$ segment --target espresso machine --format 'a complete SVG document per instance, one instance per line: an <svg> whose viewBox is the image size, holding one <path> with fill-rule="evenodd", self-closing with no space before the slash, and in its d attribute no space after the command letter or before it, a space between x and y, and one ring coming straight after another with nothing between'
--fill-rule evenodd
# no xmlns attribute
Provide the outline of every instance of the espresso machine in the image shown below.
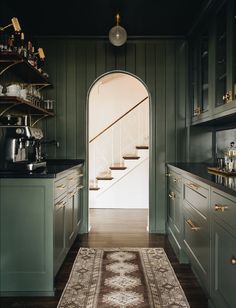
<svg viewBox="0 0 236 308"><path fill-rule="evenodd" d="M4 125L0 127L0 171L32 171L38 168L46 166L46 161L43 160L41 150L41 141L43 137L43 133L41 129L33 127L20 125Z"/></svg>

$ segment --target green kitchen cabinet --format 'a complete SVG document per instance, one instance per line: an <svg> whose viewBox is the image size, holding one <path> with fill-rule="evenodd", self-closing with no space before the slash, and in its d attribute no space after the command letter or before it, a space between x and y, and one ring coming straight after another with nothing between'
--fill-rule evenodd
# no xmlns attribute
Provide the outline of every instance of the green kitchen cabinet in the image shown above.
<svg viewBox="0 0 236 308"><path fill-rule="evenodd" d="M209 27L208 23L204 23L201 27L199 32L190 39L189 47L190 53L190 97L192 109L191 111L192 117L192 123L199 122L209 117L211 112L211 107L209 103L210 100L209 95L209 39Z"/></svg>
<svg viewBox="0 0 236 308"><path fill-rule="evenodd" d="M184 222L183 227L183 239L185 250L190 260L193 269L201 284L207 292L209 292L210 286L210 228L209 205L209 186L197 180L190 177L185 177L183 187L183 218Z"/></svg>
<svg viewBox="0 0 236 308"><path fill-rule="evenodd" d="M0 246L1 250L0 259L0 296L49 296L54 295L54 278L63 262L67 253L76 237L78 233L80 221L81 207L80 201L81 187L81 169L74 167L62 172L58 173L55 178L0 178Z"/></svg>
<svg viewBox="0 0 236 308"><path fill-rule="evenodd" d="M236 101L234 85L234 76L233 59L233 55L234 49L233 42L235 42L234 34L235 14L234 16L235 5L233 0L229 0L223 2L216 12L216 18L214 31L215 45L214 51L215 51L214 58L215 56L215 78L214 87L215 91L214 95L213 114L218 117L229 113L232 108L232 112L236 112Z"/></svg>
<svg viewBox="0 0 236 308"><path fill-rule="evenodd" d="M190 100L192 120L193 125L203 122L220 118L226 116L231 116L236 113L236 74L235 63L236 59L235 52L236 48L235 29L235 23L236 5L234 0L225 0L218 3L205 17L201 23L190 37L189 50L190 84Z"/></svg>
<svg viewBox="0 0 236 308"><path fill-rule="evenodd" d="M232 308L236 307L235 285L236 283L236 227L235 223L236 213L236 198L220 191L212 188L211 193L212 228L212 264L212 275L211 296L211 300L213 307L220 308Z"/></svg>
<svg viewBox="0 0 236 308"><path fill-rule="evenodd" d="M184 263L188 262L186 256L182 248L183 244L182 241L182 227L183 223L182 214L182 199L183 201L182 195L183 191L182 186L182 178L180 174L176 172L170 167L166 175L168 179L168 206L167 225L168 235L169 239L180 262Z"/></svg>

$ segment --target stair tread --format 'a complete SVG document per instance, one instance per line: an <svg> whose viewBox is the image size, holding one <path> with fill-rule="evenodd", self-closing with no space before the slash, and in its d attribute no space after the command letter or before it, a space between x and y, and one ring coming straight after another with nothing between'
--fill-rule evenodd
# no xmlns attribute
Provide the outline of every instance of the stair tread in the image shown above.
<svg viewBox="0 0 236 308"><path fill-rule="evenodd" d="M113 178L114 177L103 176L99 176L95 178L98 180L112 180Z"/></svg>
<svg viewBox="0 0 236 308"><path fill-rule="evenodd" d="M141 144L140 146L136 146L136 149L149 149L149 146L147 146L143 145L143 147Z"/></svg>
<svg viewBox="0 0 236 308"><path fill-rule="evenodd" d="M100 189L99 187L89 187L89 190L93 190L96 191Z"/></svg>
<svg viewBox="0 0 236 308"><path fill-rule="evenodd" d="M133 160L141 158L138 156L130 155L126 155L122 157L124 158L122 159L128 159L126 160L131 159L129 160L135 159Z"/></svg>
<svg viewBox="0 0 236 308"><path fill-rule="evenodd" d="M112 170L123 170L127 169L127 167L119 165L115 165L108 167Z"/></svg>

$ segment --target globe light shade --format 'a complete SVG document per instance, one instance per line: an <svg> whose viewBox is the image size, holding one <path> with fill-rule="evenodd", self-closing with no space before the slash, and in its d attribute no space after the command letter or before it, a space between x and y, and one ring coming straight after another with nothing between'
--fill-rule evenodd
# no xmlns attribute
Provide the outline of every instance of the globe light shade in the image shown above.
<svg viewBox="0 0 236 308"><path fill-rule="evenodd" d="M115 46L121 46L126 42L127 38L127 33L125 29L119 25L120 20L120 16L118 13L116 16L116 25L110 29L109 34L109 41Z"/></svg>

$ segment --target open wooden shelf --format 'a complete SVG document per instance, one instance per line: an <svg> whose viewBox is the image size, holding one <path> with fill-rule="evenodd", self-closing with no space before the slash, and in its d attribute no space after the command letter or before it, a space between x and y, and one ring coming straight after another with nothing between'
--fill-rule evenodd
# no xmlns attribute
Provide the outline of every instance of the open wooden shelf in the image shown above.
<svg viewBox="0 0 236 308"><path fill-rule="evenodd" d="M41 107L35 105L29 101L28 101L16 96L0 96L0 106L5 107L7 110L14 108L15 111L20 111L27 112L31 114L37 115L54 116L54 112L52 111L47 110Z"/></svg>
<svg viewBox="0 0 236 308"><path fill-rule="evenodd" d="M14 52L0 52L0 82L7 84L7 83L19 81L23 83L27 83L37 85L51 85L47 76L46 76L37 69L31 65L28 61L22 58L18 53Z"/></svg>

